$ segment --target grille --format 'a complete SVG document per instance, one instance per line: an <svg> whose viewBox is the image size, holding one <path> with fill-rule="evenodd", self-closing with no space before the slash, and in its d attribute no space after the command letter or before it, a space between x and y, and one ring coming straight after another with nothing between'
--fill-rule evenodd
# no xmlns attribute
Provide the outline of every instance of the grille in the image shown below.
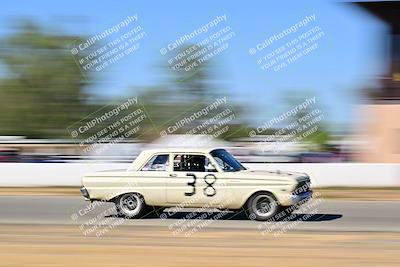
<svg viewBox="0 0 400 267"><path fill-rule="evenodd" d="M293 192L294 195L298 195L308 191L310 188L311 183L310 182L309 180L304 180L306 181L300 181Z"/></svg>

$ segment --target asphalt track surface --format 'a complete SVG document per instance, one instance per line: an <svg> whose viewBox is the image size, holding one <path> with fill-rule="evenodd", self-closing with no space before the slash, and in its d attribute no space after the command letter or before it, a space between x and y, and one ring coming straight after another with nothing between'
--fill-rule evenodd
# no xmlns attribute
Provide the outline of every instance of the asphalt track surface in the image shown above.
<svg viewBox="0 0 400 267"><path fill-rule="evenodd" d="M290 220L292 223L288 231L302 231L329 232L333 231L378 232L400 232L400 201L355 201L333 200L321 200L312 209L309 216L305 216L307 212L303 213L295 212L299 215ZM73 196L0 196L0 224L68 225L94 224L96 220L112 217L112 203L102 203L90 211L86 210L89 202L84 201L81 197ZM190 215L190 211L181 211L176 213L171 213L165 220L153 215L143 219L128 219L120 218L121 225L131 227L163 227L167 229L173 225L178 225ZM264 229L259 222L248 220L244 214L227 213L216 220L211 220L202 227L228 230L237 229ZM278 222L268 222L267 225L272 226L279 224ZM216 218L210 213L208 218ZM168 210L163 213L168 214Z"/></svg>

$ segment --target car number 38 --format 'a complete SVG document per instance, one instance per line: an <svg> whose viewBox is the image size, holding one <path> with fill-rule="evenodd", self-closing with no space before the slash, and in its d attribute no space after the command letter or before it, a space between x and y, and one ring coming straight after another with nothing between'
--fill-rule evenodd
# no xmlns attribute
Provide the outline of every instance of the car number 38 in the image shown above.
<svg viewBox="0 0 400 267"><path fill-rule="evenodd" d="M120 215L131 218L140 218L149 212L149 207L198 207L221 208L235 210L246 210L251 217L258 220L267 220L274 216L282 209L286 209L311 197L310 182L308 175L300 173L273 171L252 171L247 169L227 151L223 149L181 148L144 150L135 160L128 169L90 173L83 178L81 191L87 201L107 201L114 202Z"/></svg>

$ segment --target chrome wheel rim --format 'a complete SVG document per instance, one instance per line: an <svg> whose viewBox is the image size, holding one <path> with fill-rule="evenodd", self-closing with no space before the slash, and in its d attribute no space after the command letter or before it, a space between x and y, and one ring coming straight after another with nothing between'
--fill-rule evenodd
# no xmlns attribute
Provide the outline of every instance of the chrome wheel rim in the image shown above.
<svg viewBox="0 0 400 267"><path fill-rule="evenodd" d="M131 216L136 215L140 210L142 203L142 202L138 195L134 194L125 194L127 195L122 196L120 200L120 208L123 212L125 214Z"/></svg>
<svg viewBox="0 0 400 267"><path fill-rule="evenodd" d="M269 195L258 195L253 201L252 203L252 207L255 214L261 217L267 217L271 216L276 212L277 206L275 199Z"/></svg>

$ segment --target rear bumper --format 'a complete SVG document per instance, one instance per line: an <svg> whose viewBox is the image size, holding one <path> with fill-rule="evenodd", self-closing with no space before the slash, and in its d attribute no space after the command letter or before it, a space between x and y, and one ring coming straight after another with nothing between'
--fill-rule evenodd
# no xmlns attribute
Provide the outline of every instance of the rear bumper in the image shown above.
<svg viewBox="0 0 400 267"><path fill-rule="evenodd" d="M81 187L80 190L81 193L85 199L85 200L90 201L90 197L89 193L85 187Z"/></svg>

